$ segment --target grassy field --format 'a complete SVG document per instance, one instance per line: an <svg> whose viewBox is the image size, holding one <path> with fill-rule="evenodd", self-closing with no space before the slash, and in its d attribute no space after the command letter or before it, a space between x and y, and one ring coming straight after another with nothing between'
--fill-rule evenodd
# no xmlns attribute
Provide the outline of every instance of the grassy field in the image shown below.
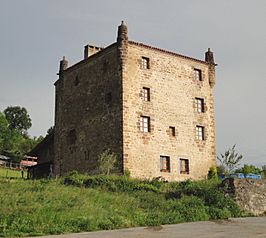
<svg viewBox="0 0 266 238"><path fill-rule="evenodd" d="M0 168L0 178L21 178L21 172L17 170L8 169L2 168Z"/></svg>
<svg viewBox="0 0 266 238"><path fill-rule="evenodd" d="M241 212L235 203L217 190L217 182L211 181L175 183L168 183L140 181L122 177L109 177L103 176L93 177L74 174L64 179L56 180L34 180L12 179L0 178L0 236L9 237L30 236L53 234L121 228L139 226L151 226L163 224L170 224L191 221L196 221L241 216Z"/></svg>

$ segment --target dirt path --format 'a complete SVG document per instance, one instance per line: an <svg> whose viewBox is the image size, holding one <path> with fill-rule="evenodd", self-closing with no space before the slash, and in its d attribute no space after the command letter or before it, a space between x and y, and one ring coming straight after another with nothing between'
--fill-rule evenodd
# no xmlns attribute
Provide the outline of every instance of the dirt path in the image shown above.
<svg viewBox="0 0 266 238"><path fill-rule="evenodd" d="M180 238L225 238L257 238L261 237L266 238L266 217L253 217L251 218L238 218L226 220L216 221L201 222L187 223L172 225L167 225L156 227L143 227L124 229L108 231L104 231L90 232L74 234L59 235L49 236L44 236L41 238L110 238L120 238L124 237L129 238Z"/></svg>

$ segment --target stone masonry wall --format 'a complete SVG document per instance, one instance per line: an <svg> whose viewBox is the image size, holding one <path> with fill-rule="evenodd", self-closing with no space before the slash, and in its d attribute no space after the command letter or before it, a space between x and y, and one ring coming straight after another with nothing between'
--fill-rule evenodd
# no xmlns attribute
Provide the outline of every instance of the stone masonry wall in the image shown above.
<svg viewBox="0 0 266 238"><path fill-rule="evenodd" d="M242 179L228 178L223 181L222 186L223 190L235 199L236 201L243 210L253 213L255 215L262 215L266 213L266 180Z"/></svg>
<svg viewBox="0 0 266 238"><path fill-rule="evenodd" d="M213 101L212 89L208 79L215 76L209 73L209 67L208 63L176 56L158 50L145 47L129 42L127 52L127 58L124 69L123 84L123 119L124 169L128 169L133 177L144 178L152 178L161 176L170 181L176 181L188 179L198 179L206 177L208 171L211 166L215 166L215 135ZM151 131L147 133L140 132L139 125L140 116L149 116L151 120ZM170 172L160 172L160 155L166 156L170 156ZM196 97L204 98L205 104L205 113L200 113L196 112L194 103ZM189 159L190 174L180 174L180 159ZM201 141L196 141L196 125L200 125L205 127L205 140ZM150 88L150 101L143 101L141 96L143 87ZM149 69L141 69L141 57L146 57L150 59ZM196 81L194 78L194 68L202 70L202 81ZM175 127L176 131L176 136L170 136L169 126Z"/></svg>
<svg viewBox="0 0 266 238"><path fill-rule="evenodd" d="M116 44L114 44L69 68L64 70L62 78L56 84L56 98L55 145L55 175L61 175L72 170L77 170L81 172L85 172L94 171L97 167L97 158L104 150L109 149L117 154L121 165L122 155L122 129L121 125L122 121L121 92L121 81L118 52Z"/></svg>

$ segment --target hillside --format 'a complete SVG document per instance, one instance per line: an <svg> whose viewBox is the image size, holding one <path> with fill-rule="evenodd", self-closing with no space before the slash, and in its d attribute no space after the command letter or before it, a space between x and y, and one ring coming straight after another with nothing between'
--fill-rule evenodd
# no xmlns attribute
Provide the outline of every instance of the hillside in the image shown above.
<svg viewBox="0 0 266 238"><path fill-rule="evenodd" d="M206 181L194 182L188 181L180 183L165 183L156 181L152 182L135 180L124 177L112 177L100 176L92 177L73 173L64 179L52 180L37 180L9 179L4 177L0 177L0 236L10 237L27 236L101 230L140 226L152 226L162 224L169 224L192 221L198 221L241 216L241 211L231 199L224 196L217 188L218 183L215 181Z"/></svg>

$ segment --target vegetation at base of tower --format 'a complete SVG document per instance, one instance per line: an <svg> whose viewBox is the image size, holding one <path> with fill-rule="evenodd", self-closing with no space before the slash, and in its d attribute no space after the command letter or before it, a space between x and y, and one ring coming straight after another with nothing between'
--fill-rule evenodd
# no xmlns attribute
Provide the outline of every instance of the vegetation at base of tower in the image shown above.
<svg viewBox="0 0 266 238"><path fill-rule="evenodd" d="M210 167L210 168L208 172L208 179L218 179L217 170L218 169L214 166Z"/></svg>
<svg viewBox="0 0 266 238"><path fill-rule="evenodd" d="M109 150L105 150L102 154L100 154L98 158L99 168L99 173L105 175L109 175L113 172L115 172L115 165L117 162L117 156L112 152L108 149Z"/></svg>
<svg viewBox="0 0 266 238"><path fill-rule="evenodd" d="M31 125L31 120L25 108L15 107L9 107L3 111L5 112L3 113L0 112L0 154L8 156L15 162L19 162L27 152L28 152L38 143L43 139L43 137L35 138L37 137L31 138L27 133L27 129L29 129Z"/></svg>
<svg viewBox="0 0 266 238"><path fill-rule="evenodd" d="M114 229L141 226L151 226L192 221L199 221L232 217L238 217L244 215L234 201L225 195L218 189L219 181L214 180L176 182L144 181L134 179L124 176L106 176L102 175L92 176L72 172L63 179L41 180L8 179L0 174L0 236L8 237L31 236L77 232Z"/></svg>
<svg viewBox="0 0 266 238"><path fill-rule="evenodd" d="M243 156L238 153L237 153L235 149L236 145L232 145L234 146L225 151L224 154L220 154L220 158L218 155L217 158L220 163L220 168L219 172L222 169L224 169L224 172L229 174L233 172L239 165L241 160L242 160Z"/></svg>

